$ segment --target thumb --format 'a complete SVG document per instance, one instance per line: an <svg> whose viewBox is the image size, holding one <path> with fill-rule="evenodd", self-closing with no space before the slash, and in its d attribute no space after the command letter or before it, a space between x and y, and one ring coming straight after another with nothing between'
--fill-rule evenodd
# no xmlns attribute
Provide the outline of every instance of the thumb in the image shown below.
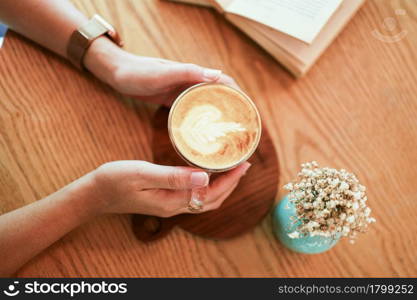
<svg viewBox="0 0 417 300"><path fill-rule="evenodd" d="M167 80L171 84L195 83L200 82L213 82L219 80L221 76L222 72L221 70L206 68L198 65L192 64L183 64L179 63L179 64L170 65L168 73Z"/></svg>
<svg viewBox="0 0 417 300"><path fill-rule="evenodd" d="M148 163L141 171L142 178L146 180L146 188L149 189L156 189L154 188L166 189L183 190L207 186L209 183L209 177L207 173L203 171L185 167L181 167L165 166Z"/></svg>

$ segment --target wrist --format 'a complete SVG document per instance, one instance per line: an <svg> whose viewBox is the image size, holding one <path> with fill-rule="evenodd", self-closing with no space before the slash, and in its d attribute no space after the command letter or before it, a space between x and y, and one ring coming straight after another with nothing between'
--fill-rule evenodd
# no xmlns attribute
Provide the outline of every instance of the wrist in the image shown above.
<svg viewBox="0 0 417 300"><path fill-rule="evenodd" d="M81 177L70 184L61 190L66 197L70 201L67 203L71 203L72 213L77 215L80 220L86 221L96 216L101 214L100 199L94 173L93 171Z"/></svg>
<svg viewBox="0 0 417 300"><path fill-rule="evenodd" d="M113 42L109 38L102 36L92 42L90 46L87 50L83 60L84 66L88 70L93 74L99 79L104 82L112 86L113 86L114 82L114 76L118 67L118 58L122 55L123 51Z"/></svg>
<svg viewBox="0 0 417 300"><path fill-rule="evenodd" d="M114 203L114 200L118 198L118 193L122 192L115 188L114 183L114 177L112 174L112 162L109 163L105 163L97 168L86 175L88 183L87 185L88 205L89 209L93 214L98 215L115 212L112 208Z"/></svg>

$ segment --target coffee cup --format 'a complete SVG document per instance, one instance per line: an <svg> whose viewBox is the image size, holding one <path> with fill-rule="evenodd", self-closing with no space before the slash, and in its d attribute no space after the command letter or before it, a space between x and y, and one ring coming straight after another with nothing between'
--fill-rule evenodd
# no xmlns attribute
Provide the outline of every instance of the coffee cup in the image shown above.
<svg viewBox="0 0 417 300"><path fill-rule="evenodd" d="M168 119L168 130L170 139L175 150L178 154L187 164L205 170L208 174L227 171L236 167L250 158L255 151L260 141L262 126L260 115L254 103L245 93L232 87L218 83L201 83L188 88L177 97L171 108ZM206 192L206 188L193 189L189 208L192 212L201 210Z"/></svg>

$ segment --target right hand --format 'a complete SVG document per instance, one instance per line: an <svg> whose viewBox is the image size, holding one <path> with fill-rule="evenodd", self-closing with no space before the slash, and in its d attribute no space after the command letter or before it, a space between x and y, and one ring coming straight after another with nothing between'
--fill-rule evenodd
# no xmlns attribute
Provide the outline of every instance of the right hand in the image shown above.
<svg viewBox="0 0 417 300"><path fill-rule="evenodd" d="M207 194L204 200L204 207L201 212L217 209L236 187L240 179L251 165L246 162L232 170L222 174L210 184L208 175L200 169L185 167L162 166L143 161L117 161L103 164L93 172L94 184L94 200L100 213L133 213L166 217L190 212L187 208L191 195L191 188L208 186Z"/></svg>
<svg viewBox="0 0 417 300"><path fill-rule="evenodd" d="M158 58L138 56L125 51L117 46L107 38L103 37L95 40L89 48L85 56L84 61L86 68L91 71L94 75L111 86L120 93L148 102L170 106L176 97L187 88L195 84L205 82L216 82L225 84L240 89L233 79L219 70L206 68L195 64L183 63Z"/></svg>

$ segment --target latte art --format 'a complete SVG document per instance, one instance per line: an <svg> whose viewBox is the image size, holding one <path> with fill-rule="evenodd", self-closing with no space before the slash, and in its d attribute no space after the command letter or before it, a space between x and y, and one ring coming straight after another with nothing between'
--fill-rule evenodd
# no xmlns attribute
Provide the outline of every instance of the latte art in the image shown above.
<svg viewBox="0 0 417 300"><path fill-rule="evenodd" d="M260 138L261 130L260 118L255 106L249 98L239 91L221 84L200 84L191 88L179 96L171 108L168 124L171 140L177 151L187 162L198 167L212 171L222 171L232 168L250 156L256 148Z"/></svg>
<svg viewBox="0 0 417 300"><path fill-rule="evenodd" d="M209 104L193 107L186 116L180 127L180 131L183 138L192 149L202 154L208 155L216 152L220 150L224 142L219 141L219 138L224 137L229 133L243 131L247 130L240 124L235 122L221 122L222 112L214 106Z"/></svg>

